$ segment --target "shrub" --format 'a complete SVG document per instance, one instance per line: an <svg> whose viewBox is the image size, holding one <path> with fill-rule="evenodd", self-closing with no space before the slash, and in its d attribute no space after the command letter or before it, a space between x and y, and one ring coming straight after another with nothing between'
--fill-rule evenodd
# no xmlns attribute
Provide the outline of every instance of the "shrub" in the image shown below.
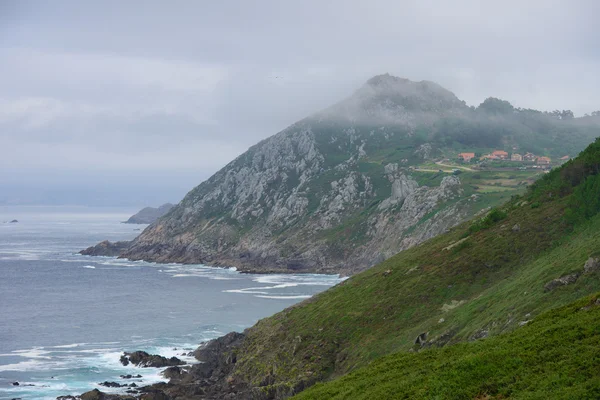
<svg viewBox="0 0 600 400"><path fill-rule="evenodd" d="M471 234L490 227L496 223L507 218L508 214L506 212L499 209L493 209L483 218L473 223L469 228L468 234Z"/></svg>

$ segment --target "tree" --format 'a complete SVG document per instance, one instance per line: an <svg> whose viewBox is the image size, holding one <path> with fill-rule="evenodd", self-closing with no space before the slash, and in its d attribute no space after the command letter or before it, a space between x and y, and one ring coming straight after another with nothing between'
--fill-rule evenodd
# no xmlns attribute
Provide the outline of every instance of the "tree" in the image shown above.
<svg viewBox="0 0 600 400"><path fill-rule="evenodd" d="M485 98L484 102L479 105L478 109L481 110L492 113L504 114L511 113L515 110L513 106L507 101L496 98L490 97L486 99Z"/></svg>

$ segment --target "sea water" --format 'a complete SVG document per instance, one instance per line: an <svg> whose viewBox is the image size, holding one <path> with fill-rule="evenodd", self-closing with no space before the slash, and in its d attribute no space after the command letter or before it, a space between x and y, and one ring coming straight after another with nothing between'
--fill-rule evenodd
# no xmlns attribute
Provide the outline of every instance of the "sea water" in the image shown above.
<svg viewBox="0 0 600 400"><path fill-rule="evenodd" d="M143 385L163 380L159 369L120 365L119 358L124 351L142 350L167 356L176 356L188 362L194 362L193 358L183 355L196 348L199 343L233 331L241 331L259 320L328 288L342 280L336 275L260 275L242 274L234 270L200 265L159 264L104 257L90 257L77 254L79 250L107 239L112 241L134 239L146 225L121 224L136 210L123 210L53 207L0 207L0 399L53 399L60 395L77 394L96 388L109 392L121 391L97 385L105 380ZM122 380L119 375L143 375L139 379ZM8 223L15 218L19 223Z"/></svg>

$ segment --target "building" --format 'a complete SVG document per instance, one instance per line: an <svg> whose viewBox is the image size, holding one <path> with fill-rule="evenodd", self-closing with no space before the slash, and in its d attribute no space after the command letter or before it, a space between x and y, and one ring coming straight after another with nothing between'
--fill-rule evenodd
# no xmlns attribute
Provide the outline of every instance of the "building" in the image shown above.
<svg viewBox="0 0 600 400"><path fill-rule="evenodd" d="M523 161L523 156L517 153L513 153L511 156L511 161Z"/></svg>
<svg viewBox="0 0 600 400"><path fill-rule="evenodd" d="M535 161L537 157L532 153L527 152L523 157L523 161Z"/></svg>
<svg viewBox="0 0 600 400"><path fill-rule="evenodd" d="M551 161L552 160L548 157L541 156L543 157L537 157L536 163L539 165L550 165Z"/></svg>
<svg viewBox="0 0 600 400"><path fill-rule="evenodd" d="M458 155L458 159L459 158L466 162L470 162L475 156L475 153L461 153Z"/></svg>
<svg viewBox="0 0 600 400"><path fill-rule="evenodd" d="M508 154L506 151L500 150L496 150L492 152L492 156L495 156L499 158L500 159L506 159L508 158Z"/></svg>
<svg viewBox="0 0 600 400"><path fill-rule="evenodd" d="M488 155L484 155L479 159L484 160L500 160L501 158L495 155L491 154L486 154Z"/></svg>

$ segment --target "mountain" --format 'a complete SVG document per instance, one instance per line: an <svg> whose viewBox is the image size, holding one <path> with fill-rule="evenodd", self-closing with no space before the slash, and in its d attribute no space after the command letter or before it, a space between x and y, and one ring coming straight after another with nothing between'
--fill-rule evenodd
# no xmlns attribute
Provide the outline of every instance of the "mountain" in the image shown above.
<svg viewBox="0 0 600 400"><path fill-rule="evenodd" d="M168 213L174 206L174 205L170 203L166 203L156 208L150 207L146 207L141 210L123 223L138 224L150 224L154 223L157 219Z"/></svg>
<svg viewBox="0 0 600 400"><path fill-rule="evenodd" d="M529 151L555 158L579 152L600 133L600 126L585 119L518 109L499 99L489 99L477 108L467 106L451 92L432 82L417 82L381 74L371 79L350 97L291 126L279 133L255 145L186 195L184 199L167 214L142 232L120 256L128 258L160 262L202 263L236 267L241 270L259 272L321 272L353 274L441 233L482 211L522 192L542 171L538 169L478 170L452 162L444 164L444 160L456 160L458 152L467 151L484 154L496 149L525 153Z"/></svg>
<svg viewBox="0 0 600 400"><path fill-rule="evenodd" d="M598 371L598 346L600 340L600 208L600 143L599 138L579 156L547 174L519 196L422 244L402 252L372 268L357 274L328 290L259 322L242 333L232 333L201 346L194 354L202 363L171 372L171 382L148 389L166 393L173 398L283 399L299 393L299 399L360 398L438 398L442 399L477 398L597 398L600 391Z"/></svg>

